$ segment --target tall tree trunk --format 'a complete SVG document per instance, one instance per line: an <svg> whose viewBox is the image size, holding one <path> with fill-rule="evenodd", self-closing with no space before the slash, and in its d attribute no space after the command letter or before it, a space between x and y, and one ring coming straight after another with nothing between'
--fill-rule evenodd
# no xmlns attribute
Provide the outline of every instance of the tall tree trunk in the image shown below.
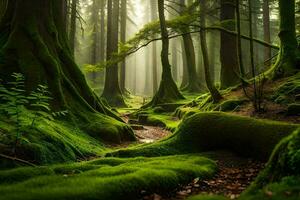
<svg viewBox="0 0 300 200"><path fill-rule="evenodd" d="M277 63L275 65L274 78L289 76L295 74L295 72L299 70L300 67L299 62L300 59L298 46L296 38L295 23L295 0L279 0L280 23L280 31L279 35L281 43L280 49L280 53L278 57Z"/></svg>
<svg viewBox="0 0 300 200"><path fill-rule="evenodd" d="M181 51L182 57L182 78L180 87L181 89L185 88L188 84L188 77L187 62L186 54L185 50L185 46L183 40L181 42L181 47L182 53Z"/></svg>
<svg viewBox="0 0 300 200"><path fill-rule="evenodd" d="M251 65L251 69L253 80L254 93L253 102L255 110L258 111L258 103L256 83L256 70L254 60L254 48L253 35L253 31L252 14L252 4L251 0L248 0L249 14L249 27L250 45L250 51Z"/></svg>
<svg viewBox="0 0 300 200"><path fill-rule="evenodd" d="M172 54L171 52L172 60L172 75L174 79L175 82L179 81L178 80L178 75L177 77L178 71L177 55L177 41L178 40L174 39L172 41Z"/></svg>
<svg viewBox="0 0 300 200"><path fill-rule="evenodd" d="M221 94L219 92L212 81L211 80L210 70L210 66L208 54L206 38L206 31L205 29L201 29L200 32L200 40L203 58L204 65L204 69L206 82L207 87L211 95L213 100L215 103L219 102L222 98ZM206 0L200 0L201 9L200 10L200 25L201 27L205 27L206 25L206 12L205 14L206 8Z"/></svg>
<svg viewBox="0 0 300 200"><path fill-rule="evenodd" d="M195 50L192 37L191 34L186 34L190 32L190 29L187 27L181 29L181 32L184 33L182 37L183 39L184 50L186 58L186 65L187 69L186 71L188 76L187 77L187 84L181 89L191 92L198 92L202 91L202 90L199 77L197 76L196 67L196 63ZM181 14L184 14L185 0L180 0L181 9Z"/></svg>
<svg viewBox="0 0 300 200"><path fill-rule="evenodd" d="M119 0L108 0L108 4L107 9L108 9L107 20L107 60L108 60L112 57L113 53L118 51L119 31L119 11L120 9ZM118 64L116 64L107 68L106 69L105 84L102 96L108 103L109 105L117 107L126 106L120 89L119 82Z"/></svg>
<svg viewBox="0 0 300 200"><path fill-rule="evenodd" d="M237 37L233 35L231 35L225 32L221 31L221 45L220 49L221 71L221 88L225 88L230 87L236 85L240 82L239 73L239 66L237 52ZM220 15L221 23L223 22L224 23L223 27L228 30L233 31L237 30L235 28L236 24L234 23L235 19L235 1L233 0L221 0L221 13ZM227 21L229 20L233 20L231 22Z"/></svg>
<svg viewBox="0 0 300 200"><path fill-rule="evenodd" d="M153 69L152 73L153 81L153 94L155 94L158 90L158 73L157 56L157 46L156 42L153 42L152 45L152 61ZM151 19L152 21L156 21L158 19L157 16L157 2L156 0L152 0L150 4L151 10Z"/></svg>
<svg viewBox="0 0 300 200"><path fill-rule="evenodd" d="M126 41L126 35L127 17L127 0L121 0L121 33L121 37L120 39L121 43L125 43ZM120 87L122 94L125 94L126 92L125 84L126 74L126 60L125 57L121 64L120 77Z"/></svg>
<svg viewBox="0 0 300 200"><path fill-rule="evenodd" d="M98 60L98 37L99 29L98 31L99 10L99 5L97 0L93 0L92 20L93 25L92 40L92 46L91 51L92 49L91 56L91 64L93 65L97 64ZM94 84L96 84L97 74L99 73L95 72L92 72L92 80Z"/></svg>
<svg viewBox="0 0 300 200"><path fill-rule="evenodd" d="M71 15L70 24L69 39L71 52L74 57L75 48L76 38L76 29L77 13L77 8L78 0L72 0L71 7Z"/></svg>
<svg viewBox="0 0 300 200"><path fill-rule="evenodd" d="M161 60L162 64L162 78L158 92L156 93L151 102L147 105L145 106L154 106L158 105L162 103L167 103L175 101L181 99L185 99L179 91L173 79L170 65L168 56L169 54L169 39L168 32L166 26L165 16L164 11L164 0L157 0L158 2L158 10L160 23L162 42Z"/></svg>
<svg viewBox="0 0 300 200"><path fill-rule="evenodd" d="M264 41L268 43L271 43L270 23L270 15L269 0L264 0L263 3L263 18L264 36ZM270 47L265 47L264 50L264 60L266 61L272 58L271 48ZM265 64L267 67L271 65L271 61L267 62Z"/></svg>
<svg viewBox="0 0 300 200"><path fill-rule="evenodd" d="M99 59L101 62L105 61L105 49L106 45L105 36L105 10L106 0L100 0L100 32L99 55ZM103 86L104 84L105 73L106 72L103 71L99 72L100 78L100 86Z"/></svg>
<svg viewBox="0 0 300 200"><path fill-rule="evenodd" d="M241 28L240 11L240 2L239 0L235 0L236 15L237 31L237 50L238 58L240 73L239 75L241 76L242 82L244 82L243 80L245 76L244 64L243 64L242 47L241 32Z"/></svg>
<svg viewBox="0 0 300 200"><path fill-rule="evenodd" d="M17 72L24 74L26 80L25 85L28 92L35 90L39 84L48 86L51 96L56 97L51 100L51 106L53 111L69 110L70 116L75 120L80 127L100 137L112 133L108 127L104 130L103 126L110 127L120 128L120 123L116 123L114 119L103 115L104 114L116 117L116 115L103 105L97 96L92 91L88 85L83 74L73 59L67 38L66 28L63 19L63 4L61 0L53 0L49 1L43 0L9 0L8 8L1 22L0 27L1 40L0 43L0 54L1 58L0 69L0 78L5 82L9 81L10 74ZM127 133L131 132L129 128L124 126L125 129L118 129L120 132ZM94 120L92 125L90 119ZM95 125L95 120L99 121ZM89 127L93 125L93 130Z"/></svg>

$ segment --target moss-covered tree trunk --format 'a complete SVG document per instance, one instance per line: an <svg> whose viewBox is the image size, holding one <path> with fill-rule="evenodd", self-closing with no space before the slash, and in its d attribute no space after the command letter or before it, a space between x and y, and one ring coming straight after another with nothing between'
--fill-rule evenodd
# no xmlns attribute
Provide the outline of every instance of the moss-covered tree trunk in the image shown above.
<svg viewBox="0 0 300 200"><path fill-rule="evenodd" d="M119 15L120 1L118 0L108 0L107 12L107 60L110 60L113 54L113 53L118 51L119 31ZM114 64L114 65L107 68L106 69L105 84L102 96L108 103L111 106L119 107L126 106L123 97L120 87L119 82L119 75L118 64Z"/></svg>
<svg viewBox="0 0 300 200"><path fill-rule="evenodd" d="M158 0L158 9L160 24L161 30L162 44L161 59L163 71L162 72L162 77L158 91L155 95L152 100L147 106L155 106L162 103L167 103L175 101L181 99L185 99L179 91L176 84L173 79L170 65L168 56L169 54L169 41L164 12L164 0Z"/></svg>
<svg viewBox="0 0 300 200"><path fill-rule="evenodd" d="M219 102L222 98L222 97L218 90L215 86L211 79L210 71L210 67L208 54L206 38L206 31L205 29L201 29L200 32L200 39L201 47L203 58L204 69L206 84L209 91L211 95L213 100L215 103ZM201 9L200 10L200 25L201 27L205 27L206 25L206 12L205 14L206 8L206 0L200 0Z"/></svg>
<svg viewBox="0 0 300 200"><path fill-rule="evenodd" d="M240 83L239 72L239 66L237 54L237 40L236 36L234 36L222 31L221 34L221 46L220 50L221 70L221 87L224 88L230 87L236 85ZM221 0L221 8L220 19L223 27L231 31L235 31L235 22L234 24L235 16L235 9L234 0Z"/></svg>
<svg viewBox="0 0 300 200"><path fill-rule="evenodd" d="M52 109L56 111L68 110L75 119L80 119L81 124L87 125L91 118L98 120L106 118L109 123L116 123L112 118L108 118L100 113L116 117L108 108L104 106L88 85L83 74L73 60L67 38L66 29L63 18L63 9L65 1L57 0L10 0L4 16L0 25L0 55L1 59L0 66L0 80L9 81L9 75L15 72L23 73L26 79L26 88L28 92L36 89L39 84L47 85L53 97L51 104Z"/></svg>
<svg viewBox="0 0 300 200"><path fill-rule="evenodd" d="M279 0L280 23L280 28L279 37L281 42L280 51L277 62L274 67L274 78L284 77L292 75L299 70L300 66L299 62L300 58L300 54L296 38L295 23L295 0Z"/></svg>

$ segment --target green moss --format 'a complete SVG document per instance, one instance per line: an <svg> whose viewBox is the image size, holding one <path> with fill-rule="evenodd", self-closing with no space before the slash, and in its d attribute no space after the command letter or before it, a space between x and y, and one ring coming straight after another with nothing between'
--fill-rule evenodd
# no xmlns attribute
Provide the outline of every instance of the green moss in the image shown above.
<svg viewBox="0 0 300 200"><path fill-rule="evenodd" d="M59 120L52 121L45 119L38 119L35 123L34 127L30 126L32 119L31 114L29 111L27 116L22 116L22 132L21 130L22 139L20 143L17 147L17 155L18 157L36 164L45 164L71 161L101 154L105 149L101 141L111 141L117 143L126 140L134 140L134 134L130 127L112 118L98 114L90 113L88 120L92 121L89 124L85 118L84 123L79 120L75 122L70 122ZM2 154L10 155L14 144L16 132L15 125L13 122L0 116L0 138L1 142L0 149ZM0 163L0 167L4 168L14 166L13 161L1 159Z"/></svg>
<svg viewBox="0 0 300 200"><path fill-rule="evenodd" d="M137 119L140 124L153 126L157 126L165 128L171 131L175 131L179 124L181 120L173 116L173 113L163 112L157 112L155 108L153 108L149 108L145 110L141 110L131 115L131 118L137 118ZM156 107L156 108L160 108L161 107Z"/></svg>
<svg viewBox="0 0 300 200"><path fill-rule="evenodd" d="M41 168L22 168L5 171L0 171L0 199L10 200L13 199L72 199L125 199L139 199L142 189L150 193L157 192L164 192L169 191L175 188L180 184L187 183L196 177L203 178L211 177L215 173L216 167L215 162L195 154L191 155L172 156L157 158L145 158L141 157L129 159L111 158L99 159L87 162L77 163L66 165L60 165Z"/></svg>
<svg viewBox="0 0 300 200"><path fill-rule="evenodd" d="M60 121L51 121L44 119L36 121L35 127L24 126L22 133L22 138L21 142L17 147L17 151L18 157L20 157L31 162L39 164L45 164L58 162L75 161L76 159L94 155L98 155L105 149L101 143L94 138L93 138L82 131L77 127L69 123ZM0 125L4 133L0 137L6 146L1 149L2 153L9 155L14 141L12 136L16 134L15 129L9 122L2 121ZM7 163L2 160L1 159L0 166L4 168ZM28 118L23 120L29 120Z"/></svg>
<svg viewBox="0 0 300 200"><path fill-rule="evenodd" d="M180 154L186 152L197 152L222 149L227 149L235 152L243 156L250 156L254 158L265 160L268 159L275 145L284 137L290 134L294 130L299 126L278 122L265 120L261 120L233 115L217 112L211 112L209 113L199 113L186 118L183 121L175 133L169 137L156 143L143 145L115 152L114 151L113 155L129 157L140 155L149 156L154 156L174 154Z"/></svg>
<svg viewBox="0 0 300 200"><path fill-rule="evenodd" d="M236 110L237 108L247 101L247 100L234 99L230 99L230 100L223 101L223 102L219 104L221 105L216 106L215 111L221 111L225 112L232 111Z"/></svg>
<svg viewBox="0 0 300 200"><path fill-rule="evenodd" d="M298 176L292 176L290 177L286 177L277 182L273 183L271 183L262 188L258 190L244 193L239 199L240 200L258 200L256 199L263 200L298 200L300 197L300 177Z"/></svg>
<svg viewBox="0 0 300 200"><path fill-rule="evenodd" d="M187 199L188 200L226 200L227 198L220 196L216 196L210 195L206 196L208 195L196 195L198 196L194 196Z"/></svg>

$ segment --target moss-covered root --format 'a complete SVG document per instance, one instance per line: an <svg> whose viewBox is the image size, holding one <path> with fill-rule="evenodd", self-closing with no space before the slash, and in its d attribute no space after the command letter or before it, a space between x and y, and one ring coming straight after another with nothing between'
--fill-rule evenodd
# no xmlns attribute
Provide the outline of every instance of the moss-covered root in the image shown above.
<svg viewBox="0 0 300 200"><path fill-rule="evenodd" d="M150 156L155 156L173 154L187 152L197 152L224 149L230 150L242 156L250 156L257 159L267 160L276 144L284 137L293 132L299 126L290 124L265 120L261 120L233 115L217 112L212 112L208 113L199 113L186 118L181 124L176 132L170 137L157 143L141 146L125 150L121 150L113 153L114 155L127 157L139 155Z"/></svg>
<svg viewBox="0 0 300 200"><path fill-rule="evenodd" d="M56 166L32 168L21 168L5 171L0 171L0 199L7 200L20 199L24 200L45 199L55 199L60 200L73 199L90 200L94 199L113 200L128 199L132 200L141 198L140 192L143 190L150 193L161 193L174 190L180 184L185 184L197 177L201 179L208 178L214 175L216 170L216 166L214 162L206 158L194 154L190 155L172 156L156 158L137 158L127 159L111 158L99 159L87 162Z"/></svg>

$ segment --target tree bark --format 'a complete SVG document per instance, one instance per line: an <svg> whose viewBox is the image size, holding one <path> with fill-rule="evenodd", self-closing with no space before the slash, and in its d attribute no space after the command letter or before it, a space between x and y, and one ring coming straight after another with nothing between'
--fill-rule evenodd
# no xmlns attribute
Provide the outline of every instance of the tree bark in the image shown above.
<svg viewBox="0 0 300 200"><path fill-rule="evenodd" d="M75 50L76 34L76 29L77 13L77 8L78 0L72 0L71 7L71 11L70 28L69 35L70 47L72 55L74 56Z"/></svg>
<svg viewBox="0 0 300 200"><path fill-rule="evenodd" d="M239 66L237 52L237 37L228 33L221 31L221 46L220 50L221 70L221 88L226 88L237 85L240 81L239 74ZM233 31L235 31L235 27L236 25L234 21L232 21L235 20L235 4L234 0L221 0L221 13L220 15L221 23L224 23L223 27L228 30ZM231 23L227 20L232 20Z"/></svg>
<svg viewBox="0 0 300 200"><path fill-rule="evenodd" d="M279 35L281 43L279 56L274 68L273 78L277 78L284 77L294 75L298 71L300 67L299 63L300 55L296 38L295 23L295 0L279 0L280 25L280 31Z"/></svg>
<svg viewBox="0 0 300 200"><path fill-rule="evenodd" d="M108 4L107 9L108 9L107 20L107 60L108 60L112 57L113 53L118 51L119 31L119 11L120 9L119 0L108 0ZM125 102L124 101L122 93L120 89L119 81L118 64L116 64L107 68L106 69L105 84L102 96L107 102L110 106L119 107L126 106Z"/></svg>
<svg viewBox="0 0 300 200"><path fill-rule="evenodd" d="M212 81L211 80L210 70L210 66L208 54L206 38L206 30L202 29L200 31L200 40L203 58L204 66L205 78L207 87L211 95L213 100L215 103L219 102L222 98L221 94L219 92ZM206 8L206 0L200 0L200 7L201 5L200 14L200 25L201 27L205 27L206 25L206 18L205 14Z"/></svg>

